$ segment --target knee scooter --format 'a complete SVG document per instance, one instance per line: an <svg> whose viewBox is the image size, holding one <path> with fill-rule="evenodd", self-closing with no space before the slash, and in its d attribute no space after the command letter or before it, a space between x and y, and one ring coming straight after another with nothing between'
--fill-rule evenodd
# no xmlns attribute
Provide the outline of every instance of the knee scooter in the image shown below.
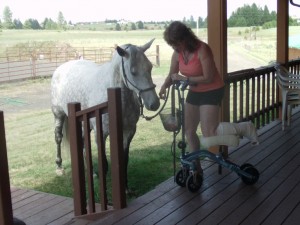
<svg viewBox="0 0 300 225"><path fill-rule="evenodd" d="M202 184L203 180L202 176L198 176L195 161L199 159L203 159L207 158L219 164L219 173L222 174L222 166L230 170L235 172L242 180L245 184L249 185L253 185L258 181L259 177L259 172L252 164L246 163L240 166L225 159L223 156L222 152L215 154L207 150L201 150L195 151L191 153L186 152L186 145L184 127L184 104L185 100L184 96L184 92L189 84L187 81L181 81L172 85L172 96L171 103L172 117L176 122L174 127L174 123L170 126L164 124L164 120L163 122L165 129L169 131L174 131L173 140L174 172L174 177L175 181L179 186L183 187L187 187L190 192L195 192L199 190ZM181 168L175 175L175 162L176 137L181 128L182 139L178 143L177 147L181 150L180 160ZM177 110L175 108L175 97L174 93L176 89L178 96L178 102L179 106Z"/></svg>

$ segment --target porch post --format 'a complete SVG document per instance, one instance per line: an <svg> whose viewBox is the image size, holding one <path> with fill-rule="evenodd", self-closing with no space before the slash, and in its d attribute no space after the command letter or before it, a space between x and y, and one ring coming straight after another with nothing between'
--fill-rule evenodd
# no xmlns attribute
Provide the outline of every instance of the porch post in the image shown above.
<svg viewBox="0 0 300 225"><path fill-rule="evenodd" d="M288 25L289 21L289 0L277 0L277 51L276 55L277 54L276 58L277 62L283 65L287 65L289 58L289 48L288 43L289 29ZM282 109L283 108L279 109L277 114L278 118L282 118ZM279 99L281 101L282 101L281 92L278 88L279 95L278 93Z"/></svg>
<svg viewBox="0 0 300 225"><path fill-rule="evenodd" d="M208 24L208 43L212 50L217 68L220 74L225 82L227 78L228 67L227 69L227 0L207 0L208 14L207 20ZM226 84L225 89L225 93L221 108L220 117L220 121L230 121L229 114L229 88ZM227 153L227 149L224 149L225 156Z"/></svg>
<svg viewBox="0 0 300 225"><path fill-rule="evenodd" d="M0 224L13 225L13 213L11 197L10 183L9 172L8 162L7 151L5 133L4 119L4 115L3 111L0 111L0 178Z"/></svg>
<svg viewBox="0 0 300 225"><path fill-rule="evenodd" d="M289 29L288 25L289 21L289 0L277 0L277 61L278 63L286 65L288 61L289 55L288 39L289 33Z"/></svg>
<svg viewBox="0 0 300 225"><path fill-rule="evenodd" d="M227 0L207 0L208 10L208 15L207 19L208 23L208 43L212 50L217 68L224 81L226 81L227 75L227 33ZM221 121L229 121L229 89L227 86L225 89L225 94L221 110Z"/></svg>

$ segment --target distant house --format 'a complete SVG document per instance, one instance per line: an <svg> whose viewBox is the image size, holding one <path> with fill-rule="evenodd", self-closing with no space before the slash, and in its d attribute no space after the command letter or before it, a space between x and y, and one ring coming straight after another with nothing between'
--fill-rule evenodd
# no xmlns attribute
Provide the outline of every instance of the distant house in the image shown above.
<svg viewBox="0 0 300 225"><path fill-rule="evenodd" d="M127 25L125 24L132 23L130 21L122 19L123 20L119 20L118 23L122 25Z"/></svg>

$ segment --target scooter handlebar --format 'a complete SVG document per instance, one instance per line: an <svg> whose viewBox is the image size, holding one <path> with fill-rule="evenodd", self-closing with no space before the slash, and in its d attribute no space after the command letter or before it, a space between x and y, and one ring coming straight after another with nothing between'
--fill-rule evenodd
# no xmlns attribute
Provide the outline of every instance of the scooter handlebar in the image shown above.
<svg viewBox="0 0 300 225"><path fill-rule="evenodd" d="M197 84L188 80L177 80L179 81L174 81L174 84L177 90L178 89L181 87L181 90L184 91L187 87L188 86L194 86Z"/></svg>

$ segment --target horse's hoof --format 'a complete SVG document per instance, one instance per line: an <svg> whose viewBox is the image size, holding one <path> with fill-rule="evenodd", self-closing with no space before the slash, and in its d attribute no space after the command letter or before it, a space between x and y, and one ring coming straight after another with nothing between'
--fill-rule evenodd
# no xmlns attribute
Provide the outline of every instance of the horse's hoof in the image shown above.
<svg viewBox="0 0 300 225"><path fill-rule="evenodd" d="M61 176L65 175L65 170L62 168L57 168L56 170L56 174L59 176Z"/></svg>
<svg viewBox="0 0 300 225"><path fill-rule="evenodd" d="M131 197L135 197L136 196L136 192L131 189L126 188L126 195L130 196Z"/></svg>

